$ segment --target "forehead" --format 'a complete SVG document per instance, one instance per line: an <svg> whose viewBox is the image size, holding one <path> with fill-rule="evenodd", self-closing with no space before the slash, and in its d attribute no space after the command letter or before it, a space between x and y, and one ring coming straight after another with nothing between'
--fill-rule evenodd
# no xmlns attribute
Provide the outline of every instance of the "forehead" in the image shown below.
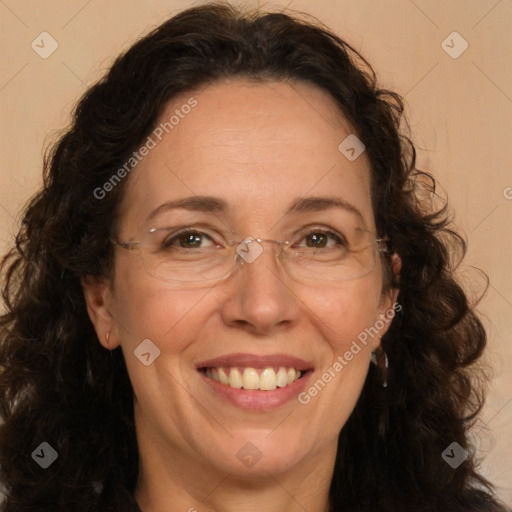
<svg viewBox="0 0 512 512"><path fill-rule="evenodd" d="M338 147L353 131L330 96L321 90L308 84L276 82L257 83L239 79L214 84L189 94L181 95L168 104L159 121L159 126L173 118L160 140L152 134L155 144L131 174L121 210L121 224L140 228L145 218L161 204L189 196L215 196L228 203L224 213L233 221L260 224L262 229L299 199L308 196L328 196L342 199L360 211L368 228L374 228L373 213L371 208L369 163L364 151L354 162L347 159ZM197 102L192 109L181 107Z"/></svg>

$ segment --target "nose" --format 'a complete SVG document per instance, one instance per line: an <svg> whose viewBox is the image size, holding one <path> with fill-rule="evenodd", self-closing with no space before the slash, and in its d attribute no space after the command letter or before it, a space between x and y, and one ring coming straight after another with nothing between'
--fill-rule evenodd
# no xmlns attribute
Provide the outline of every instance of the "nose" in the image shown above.
<svg viewBox="0 0 512 512"><path fill-rule="evenodd" d="M279 246L270 243L255 241L245 245L241 244L238 252L240 261L234 272L224 284L228 289L227 298L222 307L222 317L226 325L247 329L253 333L266 334L288 328L300 320L301 303L293 284L280 264L277 257Z"/></svg>

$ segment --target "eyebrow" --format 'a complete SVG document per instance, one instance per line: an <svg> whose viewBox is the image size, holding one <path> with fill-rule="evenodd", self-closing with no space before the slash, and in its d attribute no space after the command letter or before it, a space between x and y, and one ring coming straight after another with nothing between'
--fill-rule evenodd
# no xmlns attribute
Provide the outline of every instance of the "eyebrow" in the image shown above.
<svg viewBox="0 0 512 512"><path fill-rule="evenodd" d="M152 211L147 217L146 222L148 222L155 217L163 212L175 209L183 209L191 211L198 211L210 213L226 213L229 209L228 203L223 199L211 196L192 196L184 198L165 202ZM342 198L325 196L310 196L296 199L285 214L296 214L312 212L318 212L336 208L342 208L355 214L364 222L363 214L353 205Z"/></svg>

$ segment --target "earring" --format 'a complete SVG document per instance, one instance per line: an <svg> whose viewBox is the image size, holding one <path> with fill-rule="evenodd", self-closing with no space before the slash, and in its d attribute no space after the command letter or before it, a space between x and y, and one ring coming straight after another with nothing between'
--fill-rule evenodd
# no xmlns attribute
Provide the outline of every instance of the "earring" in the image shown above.
<svg viewBox="0 0 512 512"><path fill-rule="evenodd" d="M378 347L371 355L371 359L372 363L376 365L380 369L382 381L381 383L382 387L387 387L387 376L389 364L389 361L386 353L382 347Z"/></svg>
<svg viewBox="0 0 512 512"><path fill-rule="evenodd" d="M110 333L109 331L106 335L106 342L108 346L109 342Z"/></svg>

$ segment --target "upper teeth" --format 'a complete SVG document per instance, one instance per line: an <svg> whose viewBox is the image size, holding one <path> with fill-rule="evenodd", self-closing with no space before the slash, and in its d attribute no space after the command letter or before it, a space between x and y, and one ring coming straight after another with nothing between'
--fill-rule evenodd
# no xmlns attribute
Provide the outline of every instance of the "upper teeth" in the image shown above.
<svg viewBox="0 0 512 512"><path fill-rule="evenodd" d="M277 373L273 367L267 367L261 370L250 367L241 368L237 367L213 367L205 369L206 376L214 380L238 389L242 388L249 390L273 390L277 387L284 387L301 377L301 371L293 368L278 367Z"/></svg>

